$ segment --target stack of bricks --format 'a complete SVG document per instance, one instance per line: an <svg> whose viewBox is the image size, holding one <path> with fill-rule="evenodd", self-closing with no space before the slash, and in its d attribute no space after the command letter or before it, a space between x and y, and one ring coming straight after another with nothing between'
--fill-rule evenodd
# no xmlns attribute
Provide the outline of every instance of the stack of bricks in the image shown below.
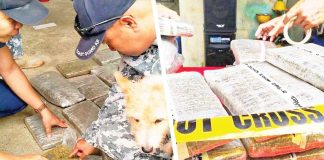
<svg viewBox="0 0 324 160"><path fill-rule="evenodd" d="M33 86L43 98L47 106L60 118L67 120L69 127L73 129L78 135L82 135L90 124L97 119L99 110L103 105L108 96L107 96L109 88L114 81L113 73L117 71L119 60L120 62L120 57L118 53L107 50L101 50L93 58L85 61L79 60L75 60L57 65L58 72L52 71L46 72L32 78L30 79ZM42 150L48 150L47 154L49 159L53 159L54 155L52 154L62 149L62 144L65 128L54 127L50 138L46 136L40 117L36 114L25 118L25 124ZM92 156L87 159L104 159L100 156Z"/></svg>

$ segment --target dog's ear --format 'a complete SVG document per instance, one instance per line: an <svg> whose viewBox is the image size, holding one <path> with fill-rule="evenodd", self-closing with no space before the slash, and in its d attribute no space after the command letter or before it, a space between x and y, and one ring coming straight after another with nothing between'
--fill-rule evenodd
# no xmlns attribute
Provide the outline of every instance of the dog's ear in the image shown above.
<svg viewBox="0 0 324 160"><path fill-rule="evenodd" d="M115 78L117 83L124 93L127 94L129 92L132 82L130 81L119 72L115 72L114 75Z"/></svg>

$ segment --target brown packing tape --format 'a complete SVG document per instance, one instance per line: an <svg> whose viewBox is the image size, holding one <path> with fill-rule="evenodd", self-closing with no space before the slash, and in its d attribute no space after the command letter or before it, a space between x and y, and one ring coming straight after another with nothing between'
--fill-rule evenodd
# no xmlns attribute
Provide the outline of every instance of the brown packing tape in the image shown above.
<svg viewBox="0 0 324 160"><path fill-rule="evenodd" d="M308 151L300 153L296 153L296 156L298 160L324 160L324 150L323 148L321 149L315 149Z"/></svg>
<svg viewBox="0 0 324 160"><path fill-rule="evenodd" d="M296 135L286 135L274 138L270 140L263 142L259 143L254 140L253 138L243 139L243 142L250 157L270 157L282 155L292 153L298 152L302 152L316 148L320 148L324 147L324 135L322 134L311 134L307 135L305 134L298 137L296 139Z"/></svg>
<svg viewBox="0 0 324 160"><path fill-rule="evenodd" d="M264 142L270 140L274 138L278 137L280 136L265 136L263 137L257 137L253 138L255 141L261 143L259 142Z"/></svg>
<svg viewBox="0 0 324 160"><path fill-rule="evenodd" d="M305 134L294 134L292 140L292 142L299 146L300 148L305 149L307 144L307 135Z"/></svg>
<svg viewBox="0 0 324 160"><path fill-rule="evenodd" d="M232 140L219 140L217 141L211 141L193 142L181 143L176 146L178 146L179 158L180 159L184 159L188 158L204 153L217 147L222 146L229 143Z"/></svg>
<svg viewBox="0 0 324 160"><path fill-rule="evenodd" d="M324 150L323 148L321 149L315 149L299 153L290 154L281 156L274 157L268 158L252 158L249 160L285 160L289 159L290 160L324 160Z"/></svg>
<svg viewBox="0 0 324 160"><path fill-rule="evenodd" d="M239 160L245 160L247 157L245 149L240 140L235 140L230 143L214 149L203 154L202 157L203 160L234 160L232 159Z"/></svg>
<svg viewBox="0 0 324 160"><path fill-rule="evenodd" d="M206 152L215 148L226 144L230 142L232 140L221 140L217 141L210 141L194 142L190 142L186 143L189 154L190 157Z"/></svg>

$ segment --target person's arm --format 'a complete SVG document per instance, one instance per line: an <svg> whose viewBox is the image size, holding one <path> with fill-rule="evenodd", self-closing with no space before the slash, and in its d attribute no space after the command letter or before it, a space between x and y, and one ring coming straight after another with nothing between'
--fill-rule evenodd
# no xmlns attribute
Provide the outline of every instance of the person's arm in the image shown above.
<svg viewBox="0 0 324 160"><path fill-rule="evenodd" d="M319 26L320 24L324 22L324 1L318 0L302 0L292 7L286 15L284 22L286 25L292 17L296 17L298 18L294 21L294 25L297 25L307 30L311 28Z"/></svg>
<svg viewBox="0 0 324 160"><path fill-rule="evenodd" d="M0 74L9 87L15 92L15 94L28 104L35 109L38 109L44 105L45 105L34 89L32 87L28 80L22 71L18 66L13 59L7 46L0 48ZM59 119L46 107L39 113L41 114L44 127L47 134L50 135L51 131L51 127L54 126L67 127L67 125L63 121Z"/></svg>
<svg viewBox="0 0 324 160"><path fill-rule="evenodd" d="M265 40L269 37L270 37L270 41L273 41L277 36L283 32L284 27L293 17L297 17L293 25L298 25L307 30L309 29L317 26L324 22L324 3L323 1L313 0L300 0L285 14L259 26L257 31L255 35L257 38L261 38Z"/></svg>
<svg viewBox="0 0 324 160"><path fill-rule="evenodd" d="M13 155L8 153L0 152L0 160L47 160L47 159L39 155L23 155L19 156Z"/></svg>

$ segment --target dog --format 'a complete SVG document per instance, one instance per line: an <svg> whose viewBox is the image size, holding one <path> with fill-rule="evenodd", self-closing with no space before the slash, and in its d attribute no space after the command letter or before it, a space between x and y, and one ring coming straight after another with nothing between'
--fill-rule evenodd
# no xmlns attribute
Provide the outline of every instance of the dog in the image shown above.
<svg viewBox="0 0 324 160"><path fill-rule="evenodd" d="M154 153L159 149L163 151L167 154L171 156L172 154L172 145L171 140L165 143L169 133L169 125L168 118L167 105L164 91L163 84L162 76L155 75L153 76L146 76L142 79L136 82L133 82L122 76L120 72L116 72L114 75L117 83L121 89L124 94L125 102L125 111L126 115L131 127L131 133L135 138L136 143L140 146L143 152L148 153Z"/></svg>

